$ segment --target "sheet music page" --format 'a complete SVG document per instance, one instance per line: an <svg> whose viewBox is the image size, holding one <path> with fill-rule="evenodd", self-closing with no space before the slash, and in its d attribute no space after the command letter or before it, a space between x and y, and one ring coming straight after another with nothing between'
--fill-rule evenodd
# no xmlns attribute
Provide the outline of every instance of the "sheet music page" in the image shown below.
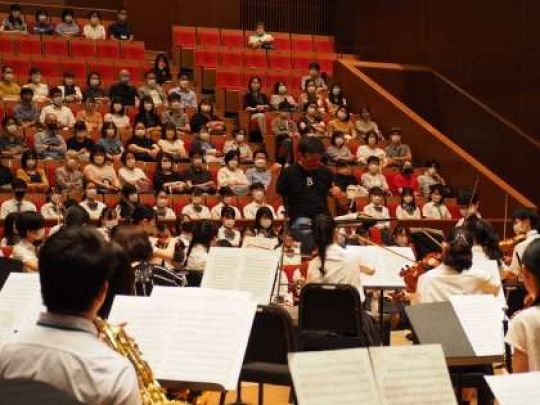
<svg viewBox="0 0 540 405"><path fill-rule="evenodd" d="M473 264L472 269L476 269L487 272L494 280L498 280L500 284L500 288L498 293L496 297L497 301L502 309L506 309L508 307L502 284L499 268L497 261L493 260L475 260L474 253L473 254Z"/></svg>
<svg viewBox="0 0 540 405"><path fill-rule="evenodd" d="M484 377L497 400L500 405L514 405L533 404L537 403L540 396L540 372L530 372L528 373L510 374L489 376Z"/></svg>
<svg viewBox="0 0 540 405"><path fill-rule="evenodd" d="M474 351L477 356L491 356L502 355L504 352L503 313L500 306L493 295L456 295L450 297L450 301L470 343Z"/></svg>
<svg viewBox="0 0 540 405"><path fill-rule="evenodd" d="M205 268L201 285L202 288L234 289L238 282L242 276L244 265L242 250L238 248L234 248L212 247L209 251L208 259Z"/></svg>
<svg viewBox="0 0 540 405"><path fill-rule="evenodd" d="M373 375L367 348L351 349L328 351L289 353L289 365L299 405L326 405L330 404L351 405L377 405L381 403Z"/></svg>
<svg viewBox="0 0 540 405"><path fill-rule="evenodd" d="M381 404L390 405L398 404L403 405L431 404L444 405L457 405L441 345L416 345L414 346L371 347L369 351L376 381L382 400Z"/></svg>
<svg viewBox="0 0 540 405"><path fill-rule="evenodd" d="M45 310L42 304L39 273L11 273L0 291L0 344L15 333L35 323L40 312Z"/></svg>
<svg viewBox="0 0 540 405"><path fill-rule="evenodd" d="M268 238L262 237L244 236L242 246L244 248L256 248L268 250L274 250L278 244L277 238Z"/></svg>
<svg viewBox="0 0 540 405"><path fill-rule="evenodd" d="M110 318L111 323L127 322L126 331L138 344L144 357L152 367L157 378L164 380L221 384L226 390L235 390L256 309L256 305L247 293L220 291L196 288L162 289L157 296L145 297L117 296L113 305Z"/></svg>

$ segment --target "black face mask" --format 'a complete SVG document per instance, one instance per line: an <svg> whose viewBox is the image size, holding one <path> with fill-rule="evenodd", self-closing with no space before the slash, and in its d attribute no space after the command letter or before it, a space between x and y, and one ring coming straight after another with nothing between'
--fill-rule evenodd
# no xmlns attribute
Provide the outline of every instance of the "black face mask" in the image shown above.
<svg viewBox="0 0 540 405"><path fill-rule="evenodd" d="M58 127L56 123L54 124L47 124L47 128L52 131L58 130L57 129Z"/></svg>
<svg viewBox="0 0 540 405"><path fill-rule="evenodd" d="M411 175L413 172L413 168L411 167L408 167L404 168L402 172L403 172L403 174L407 175Z"/></svg>
<svg viewBox="0 0 540 405"><path fill-rule="evenodd" d="M22 200L24 198L26 191L24 190L15 190L14 193L16 199L18 200Z"/></svg>

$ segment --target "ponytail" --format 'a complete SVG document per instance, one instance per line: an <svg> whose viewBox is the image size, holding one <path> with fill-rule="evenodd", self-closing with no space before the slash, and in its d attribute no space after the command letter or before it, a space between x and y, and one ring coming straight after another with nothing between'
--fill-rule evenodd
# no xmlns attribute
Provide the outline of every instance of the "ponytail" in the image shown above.
<svg viewBox="0 0 540 405"><path fill-rule="evenodd" d="M472 266L472 248L473 240L471 234L467 231L463 229L458 229L454 234L450 241L447 249L443 258L443 263L446 265L451 267L460 273Z"/></svg>
<svg viewBox="0 0 540 405"><path fill-rule="evenodd" d="M503 256L502 252L499 246L499 238L489 223L475 215L472 215L465 220L463 227L465 229L471 234L475 244L480 245L483 249L487 257L491 260L496 260L499 264L502 262Z"/></svg>
<svg viewBox="0 0 540 405"><path fill-rule="evenodd" d="M540 239L536 239L531 242L527 247L524 252L522 258L522 263L527 272L531 274L534 279L537 286L540 286ZM533 305L540 305L540 294L535 299Z"/></svg>
<svg viewBox="0 0 540 405"><path fill-rule="evenodd" d="M324 269L326 258L326 251L328 247L333 243L334 239L335 224L332 218L328 215L324 214L320 214L315 217L313 225L313 236L314 240L321 263L319 270L324 277L325 273L325 269Z"/></svg>

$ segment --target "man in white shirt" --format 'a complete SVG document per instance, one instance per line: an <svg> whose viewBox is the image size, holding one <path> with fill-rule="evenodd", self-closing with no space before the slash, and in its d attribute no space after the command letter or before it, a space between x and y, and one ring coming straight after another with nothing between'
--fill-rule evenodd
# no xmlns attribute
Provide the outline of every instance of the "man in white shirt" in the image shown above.
<svg viewBox="0 0 540 405"><path fill-rule="evenodd" d="M533 210L528 208L519 208L513 215L513 220L514 232L517 234L522 234L526 236L525 240L519 243L515 246L509 270L514 276L521 276L521 263L524 252L531 242L539 238L540 238L540 234L538 233L539 217L537 213Z"/></svg>
<svg viewBox="0 0 540 405"><path fill-rule="evenodd" d="M66 392L82 403L126 405L139 405L141 401L136 373L131 363L106 345L99 337L95 323L99 310L105 301L108 293L109 281L120 267L120 260L116 251L96 230L88 227L64 228L46 241L40 253L39 262L43 302L47 310L39 316L36 324L15 335L0 348L0 379L29 379L46 383Z"/></svg>
<svg viewBox="0 0 540 405"><path fill-rule="evenodd" d="M42 108L40 116L40 122L45 125L45 119L48 114L52 114L56 116L59 126L68 128L72 128L75 123L75 118L72 111L69 107L63 105L63 94L61 89L55 86L50 92L50 97L53 103Z"/></svg>
<svg viewBox="0 0 540 405"><path fill-rule="evenodd" d="M264 206L270 209L274 218L277 218L273 207L265 203L265 186L261 183L255 183L250 186L252 198L252 202L248 203L243 209L244 218L249 219L255 219L258 209Z"/></svg>
<svg viewBox="0 0 540 405"><path fill-rule="evenodd" d="M0 207L0 218L5 219L8 214L12 213L16 213L28 211L37 211L37 208L34 203L31 202L24 199L26 192L27 188L27 184L22 180L17 178L12 181L13 198L4 201Z"/></svg>
<svg viewBox="0 0 540 405"><path fill-rule="evenodd" d="M14 247L12 258L16 260L20 260L23 264L23 270L26 272L34 272L38 270L37 247L44 238L45 230L45 222L43 217L39 212L28 211L18 214L15 225L20 240Z"/></svg>

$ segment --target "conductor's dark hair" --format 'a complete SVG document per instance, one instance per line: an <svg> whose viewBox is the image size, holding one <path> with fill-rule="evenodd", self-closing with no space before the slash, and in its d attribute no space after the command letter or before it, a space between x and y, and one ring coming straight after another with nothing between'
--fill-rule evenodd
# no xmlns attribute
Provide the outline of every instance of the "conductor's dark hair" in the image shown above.
<svg viewBox="0 0 540 405"><path fill-rule="evenodd" d="M306 137L300 141L299 150L300 154L304 155L308 153L315 154L320 154L320 155L324 154L325 149L323 143L318 138L312 137Z"/></svg>
<svg viewBox="0 0 540 405"><path fill-rule="evenodd" d="M464 229L458 229L451 232L448 244L449 244L443 258L443 263L460 273L468 269L472 266L472 252L473 238L471 234Z"/></svg>
<svg viewBox="0 0 540 405"><path fill-rule="evenodd" d="M320 271L323 276L325 273L326 249L332 244L334 240L334 236L335 224L333 218L326 214L320 214L315 217L313 224L313 236L314 240L321 263Z"/></svg>

